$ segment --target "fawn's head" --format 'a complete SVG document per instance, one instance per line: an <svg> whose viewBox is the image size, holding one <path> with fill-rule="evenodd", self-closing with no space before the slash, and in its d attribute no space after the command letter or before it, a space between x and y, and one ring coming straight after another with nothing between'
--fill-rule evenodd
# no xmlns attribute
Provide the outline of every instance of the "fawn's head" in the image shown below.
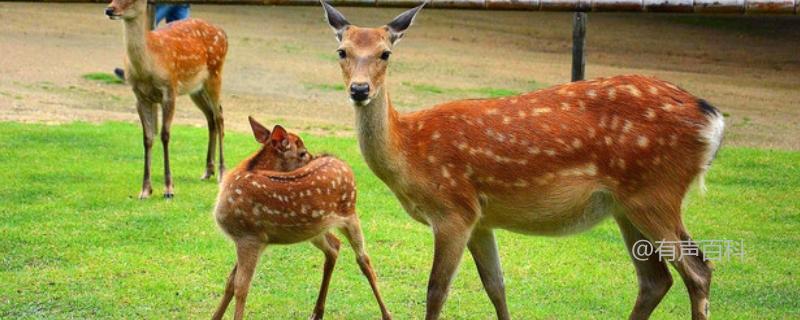
<svg viewBox="0 0 800 320"><path fill-rule="evenodd" d="M300 137L294 134L287 132L281 125L276 125L271 132L251 117L248 118L255 138L263 146L256 156L252 158L247 168L249 170L265 170L286 172L294 170L303 166L312 160L313 157L309 154Z"/></svg>
<svg viewBox="0 0 800 320"><path fill-rule="evenodd" d="M112 0L106 8L105 13L111 20L128 19L132 19L137 17L140 15L145 14L147 7L147 0Z"/></svg>
<svg viewBox="0 0 800 320"><path fill-rule="evenodd" d="M325 12L325 16L329 24L333 29L339 44L337 51L346 87L353 103L358 106L363 106L368 104L382 88L389 59L391 55L393 46L403 37L404 33L411 25L416 15L425 4L420 5L401 14L384 26L376 28L364 28L351 25L341 13L329 4L321 1Z"/></svg>

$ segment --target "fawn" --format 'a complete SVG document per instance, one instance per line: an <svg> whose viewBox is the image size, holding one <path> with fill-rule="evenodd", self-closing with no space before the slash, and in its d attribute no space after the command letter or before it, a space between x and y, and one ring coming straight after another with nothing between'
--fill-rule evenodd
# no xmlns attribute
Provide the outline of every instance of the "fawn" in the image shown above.
<svg viewBox="0 0 800 320"><path fill-rule="evenodd" d="M689 290L692 319L707 319L711 269L701 254L681 255L683 249L695 246L681 220L681 203L692 181L701 181L721 143L724 125L722 114L708 103L667 82L643 76L621 76L569 83L513 97L454 101L404 115L395 111L384 84L388 63L394 46L403 36L424 4L405 12L381 28L364 28L351 25L339 11L322 1L327 21L337 37L339 62L349 96L355 108L357 135L362 155L373 172L389 186L410 216L432 228L434 236L433 264L428 285L426 319L438 319L451 282L466 247L471 252L486 291L499 319L509 319L503 278L493 229L500 228L523 234L564 235L588 229L606 217L614 216L629 250L638 240L661 241L680 256L672 261ZM667 264L654 254L644 259L633 259L639 282L639 292L630 319L647 319L673 283Z"/></svg>
<svg viewBox="0 0 800 320"><path fill-rule="evenodd" d="M364 240L355 210L356 190L353 172L346 163L331 156L311 157L299 136L289 133L280 126L275 126L272 133L251 117L249 119L255 139L263 145L260 150L242 162L222 179L215 211L216 221L223 231L236 243L237 262L229 276L224 295L213 319L221 319L232 297L236 297L235 319L242 319L248 291L260 254L268 244L287 244L309 241L326 255L322 283L311 319L322 319L329 282L339 252L340 242L330 229L338 229L346 236L357 256L357 263L368 280L380 308L383 319L392 319L379 293L376 276L366 252Z"/></svg>
<svg viewBox="0 0 800 320"><path fill-rule="evenodd" d="M219 177L223 176L224 168L223 146L224 126L220 98L223 66L227 51L227 37L223 30L201 20L191 19L174 22L156 31L147 31L147 0L112 0L104 12L111 20L124 20L125 40L127 52L125 79L131 85L137 101L137 109L143 129L143 138L145 157L143 183L139 198L148 198L152 192L150 176L151 162L151 148L158 129L158 119L157 103L162 107L162 124L161 139L164 152L165 198L173 198L173 185L169 161L169 143L171 126L175 112L175 100L178 95L189 94L194 103L204 114L207 119L209 134L205 173L201 179L208 179L214 175L214 158L217 140L219 144Z"/></svg>

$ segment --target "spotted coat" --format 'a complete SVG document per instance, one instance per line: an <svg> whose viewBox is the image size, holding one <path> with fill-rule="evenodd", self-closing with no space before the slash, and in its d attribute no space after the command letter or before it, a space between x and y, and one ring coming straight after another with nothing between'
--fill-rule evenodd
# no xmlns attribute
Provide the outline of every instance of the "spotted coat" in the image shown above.
<svg viewBox="0 0 800 320"><path fill-rule="evenodd" d="M355 215L356 188L353 172L347 164L335 157L327 156L312 160L308 165L290 172L262 171L246 171L247 161L226 175L221 185L215 212L216 219L221 228L232 238L256 234L264 243L292 243L302 241L318 235L323 231L339 224Z"/></svg>

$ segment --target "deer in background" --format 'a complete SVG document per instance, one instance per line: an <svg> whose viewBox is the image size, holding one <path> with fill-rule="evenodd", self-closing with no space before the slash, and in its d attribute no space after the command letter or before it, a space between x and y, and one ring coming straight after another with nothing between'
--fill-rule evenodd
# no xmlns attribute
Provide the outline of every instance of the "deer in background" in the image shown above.
<svg viewBox="0 0 800 320"><path fill-rule="evenodd" d="M368 281L382 313L382 319L389 320L391 316L384 304L377 285L377 279L365 249L365 244L359 221L355 211L356 189L353 172L346 163L331 156L312 157L299 137L276 125L271 132L251 117L250 122L255 138L262 146L259 151L240 163L237 167L225 176L221 184L215 211L216 220L221 229L236 243L237 261L228 278L224 296L212 319L221 319L232 298L236 297L235 320L242 320L250 284L260 255L268 244L289 244L308 241L325 253L323 278L318 297L311 319L322 319L329 284L341 243L330 229L339 229L347 238L356 254L357 263Z"/></svg>
<svg viewBox="0 0 800 320"><path fill-rule="evenodd" d="M165 198L173 198L173 185L169 161L169 145L171 126L175 112L175 100L177 96L188 94L207 119L209 135L205 172L201 179L208 179L214 175L214 159L217 141L219 145L219 176L223 176L224 168L223 146L224 126L220 98L223 66L227 51L227 37L223 30L202 20L190 19L171 23L164 28L154 31L148 31L147 0L112 0L104 12L111 20L124 20L124 33L127 53L125 78L131 85L137 100L137 110L142 124L145 159L142 189L139 195L140 199L148 198L152 192L150 176L151 162L151 148L158 129L158 118L157 103L162 107L162 125L161 138L164 152Z"/></svg>
<svg viewBox="0 0 800 320"><path fill-rule="evenodd" d="M670 83L643 76L622 76L575 82L516 96L497 99L479 99L448 102L417 112L400 114L392 106L384 80L392 50L414 20L422 5L402 13L382 28L364 28L351 25L341 13L323 1L325 17L335 33L344 82L355 110L357 135L362 155L373 172L391 189L411 217L432 227L434 238L433 264L428 284L426 319L438 319L452 279L466 247L471 253L484 286L499 319L509 319L503 278L493 229L499 228L519 233L558 236L586 230L610 215L616 220L629 251L638 240L663 241L680 256L671 262L683 279L690 295L692 319L707 319L711 269L701 255L681 255L681 248L694 245L681 219L681 203L692 181L701 180L721 144L724 122L719 110ZM647 319L673 283L667 264L655 255L633 260L639 282L639 292L630 319Z"/></svg>

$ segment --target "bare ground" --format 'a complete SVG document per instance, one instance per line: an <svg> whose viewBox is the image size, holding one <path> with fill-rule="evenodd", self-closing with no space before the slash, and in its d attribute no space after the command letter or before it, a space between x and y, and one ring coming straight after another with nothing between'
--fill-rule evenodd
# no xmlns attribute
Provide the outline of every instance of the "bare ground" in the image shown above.
<svg viewBox="0 0 800 320"><path fill-rule="evenodd" d="M632 73L654 75L673 82L714 103L728 115L726 143L732 145L800 150L800 17L699 16L640 14L589 14L587 77ZM571 15L559 13L425 10L394 53L388 82L394 103L404 110L411 110L458 98L485 96L503 89L519 92L569 81L570 67ZM229 35L230 49L225 72L223 104L229 129L247 130L246 115L253 114L267 123L280 123L304 132L352 134L353 114L342 88L333 36L323 20L321 8L312 7L193 6L192 15L222 26ZM82 75L93 72L109 72L123 63L122 23L108 20L103 14L103 4L0 3L0 120L48 122L121 120L138 122L132 93L127 87L82 79ZM350 21L363 25L381 25L400 12L397 9L343 8ZM178 99L177 122L202 126L206 121L187 97Z"/></svg>

